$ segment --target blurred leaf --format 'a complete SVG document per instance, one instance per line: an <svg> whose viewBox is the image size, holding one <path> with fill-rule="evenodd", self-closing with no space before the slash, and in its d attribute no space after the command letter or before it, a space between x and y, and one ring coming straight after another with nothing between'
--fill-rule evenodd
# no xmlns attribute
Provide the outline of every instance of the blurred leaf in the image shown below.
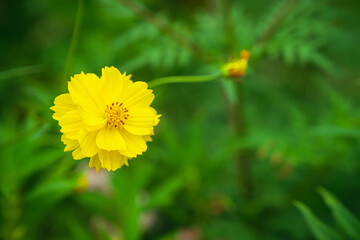
<svg viewBox="0 0 360 240"><path fill-rule="evenodd" d="M321 186L318 190L325 202L331 210L334 217L340 225L345 231L346 233L354 239L360 239L360 223L340 202L335 196L323 188Z"/></svg>
<svg viewBox="0 0 360 240"><path fill-rule="evenodd" d="M305 219L309 227L317 239L322 240L341 240L342 238L329 227L322 222L322 221L318 219L306 205L301 202L295 200L294 204L300 211Z"/></svg>

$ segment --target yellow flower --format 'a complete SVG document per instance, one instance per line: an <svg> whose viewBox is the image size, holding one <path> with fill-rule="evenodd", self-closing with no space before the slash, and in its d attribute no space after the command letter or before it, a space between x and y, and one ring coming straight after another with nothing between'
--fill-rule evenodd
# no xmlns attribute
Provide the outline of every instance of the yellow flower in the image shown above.
<svg viewBox="0 0 360 240"><path fill-rule="evenodd" d="M86 74L82 72L73 76L68 84L69 93L63 94L56 97L54 103L56 105L50 108L54 111L53 118L59 122L63 134L61 140L66 146L64 151L70 151L74 150L72 154L75 160L90 157L89 167L95 167L98 172L100 168L105 168L113 171L125 165L128 165L128 160L142 154L147 150L147 146L146 142L151 140L150 136L154 134L153 129L158 124L160 115L150 106L154 98L152 91L145 82L134 82L130 80L131 75L121 74L119 70L114 67L106 67L102 69L102 74L101 78L94 74Z"/></svg>
<svg viewBox="0 0 360 240"><path fill-rule="evenodd" d="M240 58L238 59L231 60L222 67L222 71L225 77L241 77L246 75L246 73L248 65L248 61L250 57L251 53L250 52L246 50L242 50L240 54Z"/></svg>

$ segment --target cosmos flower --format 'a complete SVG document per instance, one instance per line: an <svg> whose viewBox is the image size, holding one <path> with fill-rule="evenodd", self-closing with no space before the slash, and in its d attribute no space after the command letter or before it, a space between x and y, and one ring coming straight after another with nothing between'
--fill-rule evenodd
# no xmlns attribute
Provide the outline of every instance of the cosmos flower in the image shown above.
<svg viewBox="0 0 360 240"><path fill-rule="evenodd" d="M251 53L250 52L246 50L242 50L240 54L240 58L231 60L222 67L222 71L224 76L232 78L233 77L241 77L246 75L246 73L248 65L248 61L250 57Z"/></svg>
<svg viewBox="0 0 360 240"><path fill-rule="evenodd" d="M101 78L94 74L86 74L82 72L73 76L68 84L69 93L62 94L56 97L54 103L56 105L50 108L54 111L53 117L60 125L63 134L61 140L66 146L64 151L73 151L72 155L75 160L90 157L89 167L95 167L98 172L101 167L113 171L125 165L128 165L128 160L136 157L147 150L147 141L151 141L151 135L153 135L154 126L158 124L160 115L150 105L154 98L152 91L148 89L148 85L144 82L134 82L130 80L131 75L121 74L119 70L114 67L106 67L102 69L102 74Z"/></svg>

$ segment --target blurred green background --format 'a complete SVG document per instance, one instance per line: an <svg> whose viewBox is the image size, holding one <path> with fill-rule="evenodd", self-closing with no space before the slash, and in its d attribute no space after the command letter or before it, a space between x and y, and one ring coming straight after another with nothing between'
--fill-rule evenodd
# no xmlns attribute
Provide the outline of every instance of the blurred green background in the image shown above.
<svg viewBox="0 0 360 240"><path fill-rule="evenodd" d="M232 0L145 0L141 1L111 0L17 0L0 1L0 204L1 239L105 239L120 240L157 239L161 240L304 239L360 239L356 234L360 213L360 107L360 64L360 2L356 0L300 1ZM49 109L58 94L66 92L66 83L72 75L81 71L100 74L103 66L113 66L133 75L133 81L147 81L164 76L209 74L215 72L232 56L238 55L243 48L252 52L247 75L238 82L227 79L205 83L172 84L154 88L155 98L153 105L162 115L153 142L149 143L147 152L116 172L102 170L98 173L88 167L88 160L73 161L71 153L63 153L59 129ZM333 193L343 205L329 208L317 191L319 185ZM239 103L233 104L226 99L227 92L241 89L242 94ZM230 121L234 112L239 113L242 123ZM298 208L293 204L295 200L303 202Z"/></svg>

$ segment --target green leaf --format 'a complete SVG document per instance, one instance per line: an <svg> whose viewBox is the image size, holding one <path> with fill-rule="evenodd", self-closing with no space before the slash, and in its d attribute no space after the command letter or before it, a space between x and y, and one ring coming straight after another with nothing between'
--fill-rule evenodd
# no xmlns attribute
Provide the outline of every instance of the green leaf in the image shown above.
<svg viewBox="0 0 360 240"><path fill-rule="evenodd" d="M306 205L301 202L295 200L294 204L300 211L305 219L306 223L313 233L315 237L319 240L338 240L342 239L337 233L333 231L325 224L313 214L311 210Z"/></svg>
<svg viewBox="0 0 360 240"><path fill-rule="evenodd" d="M319 193L323 198L328 207L330 208L334 217L339 224L349 236L350 236L354 239L360 239L360 222L347 210L335 196L323 188L321 186L318 190Z"/></svg>

